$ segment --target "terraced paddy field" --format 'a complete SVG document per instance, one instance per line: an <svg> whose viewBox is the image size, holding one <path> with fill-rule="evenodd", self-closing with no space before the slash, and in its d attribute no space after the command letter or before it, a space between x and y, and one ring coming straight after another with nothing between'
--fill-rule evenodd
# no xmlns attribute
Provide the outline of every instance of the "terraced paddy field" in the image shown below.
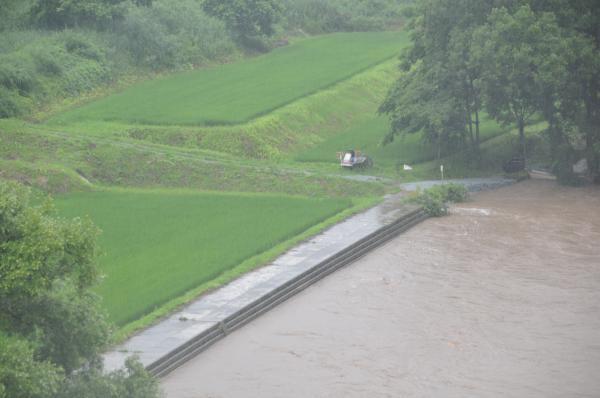
<svg viewBox="0 0 600 398"><path fill-rule="evenodd" d="M49 122L56 124L86 121L115 121L156 125L213 125L242 123L263 114L350 77L367 68L397 55L408 40L406 33L398 32L375 32L371 33L340 33L310 38L275 50L268 54L232 64L183 73L160 79L148 81L52 118Z"/></svg>
<svg viewBox="0 0 600 398"><path fill-rule="evenodd" d="M350 199L321 199L265 194L232 194L166 190L162 191L104 190L95 192L73 193L58 197L56 203L60 214L67 217L88 216L103 230L99 243L105 254L101 258L101 268L106 276L97 289L112 320L121 326L146 314L155 308L197 286L218 277L222 273L325 220L352 205Z"/></svg>

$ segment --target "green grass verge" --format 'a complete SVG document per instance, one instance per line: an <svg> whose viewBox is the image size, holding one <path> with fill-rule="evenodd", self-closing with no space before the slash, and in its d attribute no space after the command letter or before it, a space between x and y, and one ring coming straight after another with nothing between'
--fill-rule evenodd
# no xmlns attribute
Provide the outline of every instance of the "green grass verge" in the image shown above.
<svg viewBox="0 0 600 398"><path fill-rule="evenodd" d="M407 39L406 33L392 32L371 32L367 33L340 33L310 38L276 50L268 54L236 63L188 72L145 82L110 96L52 118L49 122L61 124L86 120L117 121L155 125L210 125L242 123L273 110L300 98L332 85L397 54Z"/></svg>
<svg viewBox="0 0 600 398"><path fill-rule="evenodd" d="M101 267L106 276L98 288L111 319L119 326L140 317L173 298L201 284L211 280L247 259L265 251L351 206L350 199L321 199L285 196L174 191L162 191L102 190L104 191L75 193L57 197L56 204L61 214L68 217L88 215L104 231L99 242L106 253L101 260Z"/></svg>

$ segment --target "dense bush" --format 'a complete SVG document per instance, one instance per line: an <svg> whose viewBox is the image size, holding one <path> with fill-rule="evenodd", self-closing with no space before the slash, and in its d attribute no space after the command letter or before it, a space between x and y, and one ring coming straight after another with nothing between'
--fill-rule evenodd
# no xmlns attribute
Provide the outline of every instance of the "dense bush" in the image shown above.
<svg viewBox="0 0 600 398"><path fill-rule="evenodd" d="M147 67L154 69L179 68L191 65L199 65L214 61L219 61L231 56L236 50L235 45L230 38L222 22L203 13L196 0L156 0L151 7L131 7L126 17L119 28L119 39L116 43L121 50L131 56L135 65Z"/></svg>
<svg viewBox="0 0 600 398"><path fill-rule="evenodd" d="M419 193L409 200L418 204L421 204L428 215L438 217L447 214L448 209L447 204L450 202L456 203L466 200L468 196L468 192L463 185L451 183L447 183L434 186Z"/></svg>
<svg viewBox="0 0 600 398"><path fill-rule="evenodd" d="M122 68L118 68L115 62L108 58L106 40L99 34L82 31L66 30L61 32L52 32L36 31L14 32L6 38L0 38L0 49L7 49L0 53L0 117L8 117L26 114L36 105L43 104L54 99L77 95L86 92L112 80ZM13 47L4 40L13 40L20 45Z"/></svg>
<svg viewBox="0 0 600 398"><path fill-rule="evenodd" d="M408 0L283 0L285 17L288 29L300 29L309 33L323 33L341 31L375 31L384 30L397 26L402 23L404 6L412 1Z"/></svg>

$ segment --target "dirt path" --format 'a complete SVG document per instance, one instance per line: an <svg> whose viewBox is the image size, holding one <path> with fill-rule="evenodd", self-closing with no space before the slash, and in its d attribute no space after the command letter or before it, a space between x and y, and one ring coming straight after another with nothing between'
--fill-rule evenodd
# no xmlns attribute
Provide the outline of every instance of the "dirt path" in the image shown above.
<svg viewBox="0 0 600 398"><path fill-rule="evenodd" d="M532 181L477 195L473 201L454 207L449 217L428 220L349 267L328 278L236 332L161 381L168 397L479 397L600 397L600 194L600 190L559 188L554 183Z"/></svg>

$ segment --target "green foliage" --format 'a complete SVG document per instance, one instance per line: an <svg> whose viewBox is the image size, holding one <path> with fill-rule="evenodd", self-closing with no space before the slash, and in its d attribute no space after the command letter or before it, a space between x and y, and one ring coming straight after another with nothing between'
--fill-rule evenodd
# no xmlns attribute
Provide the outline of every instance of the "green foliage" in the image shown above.
<svg viewBox="0 0 600 398"><path fill-rule="evenodd" d="M0 331L0 398L50 398L54 397L58 390L63 377L63 373L60 368L47 361L40 361L36 360L35 350L30 343L23 339L14 336L10 336Z"/></svg>
<svg viewBox="0 0 600 398"><path fill-rule="evenodd" d="M96 281L96 270L93 262L95 254L94 244L97 232L90 222L78 219L70 222L52 219L50 203L40 207L29 207L29 191L13 183L1 183L0 188L0 252L2 256L0 260L0 271L4 277L0 282L0 296L8 298L25 296L33 298L48 291L55 281L70 278L81 290L90 286Z"/></svg>
<svg viewBox="0 0 600 398"><path fill-rule="evenodd" d="M446 215L448 209L447 204L451 202L455 203L465 201L468 196L468 191L463 185L451 183L443 183L445 184L436 185L421 192L418 192L416 196L410 199L411 201L420 204L429 215L436 217Z"/></svg>
<svg viewBox="0 0 600 398"><path fill-rule="evenodd" d="M236 54L236 47L227 34L224 24L214 18L208 16L204 13L196 0L156 0L151 7L131 7L127 15L118 28L120 38L117 43L122 52L132 57L134 64L155 69L175 68L192 65L200 65L230 58Z"/></svg>
<svg viewBox="0 0 600 398"><path fill-rule="evenodd" d="M346 31L379 31L397 27L404 22L403 12L406 6L411 1L400 0L284 0L284 15L286 27L291 30L299 29L312 34Z"/></svg>
<svg viewBox="0 0 600 398"><path fill-rule="evenodd" d="M481 140L480 122L482 105L481 91L477 83L481 76L481 68L474 60L470 47L472 31L484 21L492 6L490 2L471 0L449 1L425 0L416 4L412 9L413 17L409 25L412 32L413 45L401 57L401 66L404 72L390 91L379 111L390 117L391 129L384 143L391 143L395 136L418 132L422 132L427 139L438 147L439 156L447 149L467 148L474 160L480 161L479 147Z"/></svg>
<svg viewBox="0 0 600 398"><path fill-rule="evenodd" d="M537 15L527 6L522 6L512 14L504 8L493 10L489 16L487 24L478 29L473 36L473 49L482 66L484 76L482 84L485 97L486 110L499 121L505 123L514 123L519 129L522 148L521 153L525 155L525 144L524 127L531 117L539 111L546 84L545 78L564 80L566 76L566 59L558 56L549 56L549 54L564 54L568 49L560 39L559 28L552 14Z"/></svg>
<svg viewBox="0 0 600 398"><path fill-rule="evenodd" d="M377 33L355 33L337 34L304 40L293 45L278 49L269 54L232 64L174 75L167 78L144 82L116 95L110 96L53 118L51 122L61 124L85 120L121 121L147 124L208 125L240 123L271 111L292 101L333 84L394 55L398 47L396 42L402 35L391 32Z"/></svg>
<svg viewBox="0 0 600 398"><path fill-rule="evenodd" d="M32 20L39 26L47 28L57 29L76 26L87 26L105 27L115 20L122 18L126 10L125 5L126 0L37 0L30 11Z"/></svg>
<svg viewBox="0 0 600 398"><path fill-rule="evenodd" d="M519 131L520 153L526 155L525 125L538 115L543 115L548 124L547 134L556 161L560 146L567 145L574 147L585 141L586 153L592 176L600 171L600 159L591 148L600 140L600 120L600 59L598 26L600 3L592 1L575 2L567 0L545 1L517 1L483 2L475 0L425 0L415 5L411 22L413 45L402 57L402 67L405 71L391 91L380 110L390 116L392 126L389 138L419 129L446 144L457 132L468 139L475 158L481 165L479 117L482 108L499 123L515 125ZM435 135L427 131L437 124L455 133L448 134L438 127Z"/></svg>
<svg viewBox="0 0 600 398"><path fill-rule="evenodd" d="M34 69L31 64L28 63L29 60L25 57L15 57L11 59L4 59L0 67L0 83L4 89L17 91L20 95L29 95L34 89L38 83L37 79L34 76Z"/></svg>
<svg viewBox="0 0 600 398"><path fill-rule="evenodd" d="M143 365L136 358L128 358L125 363L125 369L116 371L106 374L99 367L95 366L83 370L73 375L63 384L58 396L62 398L152 398L160 396L160 392L157 380L152 378L144 369Z"/></svg>
<svg viewBox="0 0 600 398"><path fill-rule="evenodd" d="M28 108L26 99L18 95L15 91L9 90L5 88L0 87L0 118L6 118L18 116L25 112Z"/></svg>
<svg viewBox="0 0 600 398"><path fill-rule="evenodd" d="M104 311L100 306L100 298L88 290L80 291L70 282L57 281L44 297L37 297L31 300L27 305L23 305L21 317L17 319L12 319L12 327L25 336L29 330L35 330L29 337L39 342L38 354L43 358L47 358L53 363L58 364L69 374L83 365L107 348L110 335L110 331Z"/></svg>
<svg viewBox="0 0 600 398"><path fill-rule="evenodd" d="M74 32L66 36L64 45L66 50L70 53L80 57L95 61L101 62L105 60L105 51L99 47L97 43L95 43L84 34L80 32Z"/></svg>
<svg viewBox="0 0 600 398"><path fill-rule="evenodd" d="M19 43L16 48L10 48L7 43L0 44L9 50L0 54L0 100L7 105L0 107L0 113L4 118L24 114L31 110L34 106L52 99L81 94L109 81L112 73L112 67L101 47L103 42L96 37L72 30L43 36L39 33L33 35L29 32L11 33L5 39Z"/></svg>
<svg viewBox="0 0 600 398"><path fill-rule="evenodd" d="M439 90L439 75L445 73L444 69L428 68L423 62L419 61L412 66L410 70L402 74L379 109L380 113L389 115L391 125L390 131L383 140L384 145L391 143L397 135L421 133L426 141L435 145L438 149L437 158L441 157L442 149L453 149L457 142L462 143L465 137L465 116L461 108L457 107L458 102L453 99L451 93Z"/></svg>
<svg viewBox="0 0 600 398"><path fill-rule="evenodd" d="M3 0L0 4L0 32L15 29L23 28L26 23L28 12L35 0Z"/></svg>
<svg viewBox="0 0 600 398"><path fill-rule="evenodd" d="M222 194L168 191L151 192L135 191L105 191L87 193L71 194L60 198L57 203L61 213L70 216L89 214L104 231L99 241L108 254L100 261L106 277L96 291L103 297L103 305L109 312L113 321L121 325L138 318L152 309L239 264L248 258L258 254L350 206L348 199L315 199L267 195Z"/></svg>
<svg viewBox="0 0 600 398"><path fill-rule="evenodd" d="M222 20L237 38L243 39L261 36L271 36L274 32L274 25L280 17L282 9L280 0L203 0L202 7L206 13Z"/></svg>
<svg viewBox="0 0 600 398"><path fill-rule="evenodd" d="M97 281L97 270L95 265L97 229L90 222L77 219L69 221L54 216L51 202L47 201L38 206L31 206L31 191L18 184L0 180L0 292L0 398L63 398L76 378L81 391L94 390L94 380L83 376L93 367L101 375L99 356L109 341L109 327L99 305L98 297L89 290ZM128 392L117 396L156 397L157 393L151 381L146 388L140 381L149 378L139 363L130 362L129 371L100 376L106 379L105 385L111 391ZM83 372L73 372L82 367Z"/></svg>
<svg viewBox="0 0 600 398"><path fill-rule="evenodd" d="M51 203L36 207L29 205L29 191L18 184L1 182L0 187L0 273L4 276L0 281L0 302L4 310L0 317L0 323L6 329L38 341L37 354L59 365L68 372L81 365L83 361L96 355L105 345L108 335L108 329L97 309L97 300L86 291L97 281L97 270L94 263L96 254L95 243L97 231L91 222L78 219L70 221L53 218Z"/></svg>

